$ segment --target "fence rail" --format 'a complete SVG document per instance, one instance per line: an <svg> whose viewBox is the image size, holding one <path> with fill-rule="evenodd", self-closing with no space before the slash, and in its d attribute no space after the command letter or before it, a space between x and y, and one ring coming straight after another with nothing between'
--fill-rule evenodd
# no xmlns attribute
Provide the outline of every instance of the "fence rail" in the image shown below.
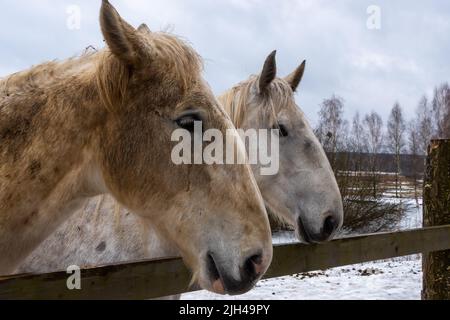
<svg viewBox="0 0 450 320"><path fill-rule="evenodd" d="M144 261L82 270L82 290L68 290L66 283L69 275L65 272L40 275L26 275L0 278L0 299L150 299L188 292L194 290L189 288L190 274L180 258L162 260ZM320 245L306 245L300 244L282 245L274 247L274 260L265 278L272 278L348 265L421 253L426 253L450 249L450 225L390 233L382 233L344 238Z"/></svg>

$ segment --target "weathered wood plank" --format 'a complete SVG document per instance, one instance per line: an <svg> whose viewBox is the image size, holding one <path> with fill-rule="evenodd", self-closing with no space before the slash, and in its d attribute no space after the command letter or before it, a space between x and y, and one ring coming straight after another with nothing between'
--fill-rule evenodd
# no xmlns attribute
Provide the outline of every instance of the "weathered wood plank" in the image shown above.
<svg viewBox="0 0 450 320"><path fill-rule="evenodd" d="M65 272L43 275L31 275L12 278L4 278L0 283L0 299L149 299L193 291L189 288L190 274L180 259L175 258L166 260L138 262L129 264L88 269L82 271L82 290L68 291L66 284L68 276ZM270 278L346 265L419 253L430 252L450 249L450 226L437 227L391 233L385 233L340 239L321 245L307 245L297 244L277 246L274 250L274 261L266 277Z"/></svg>
<svg viewBox="0 0 450 320"><path fill-rule="evenodd" d="M275 250L273 263L266 276L270 278L297 273L328 269L330 268L378 260L404 256L420 253L438 251L446 248L450 248L450 226L429 228L390 233L383 233L339 239L322 245L304 246L306 245L288 245L279 247Z"/></svg>

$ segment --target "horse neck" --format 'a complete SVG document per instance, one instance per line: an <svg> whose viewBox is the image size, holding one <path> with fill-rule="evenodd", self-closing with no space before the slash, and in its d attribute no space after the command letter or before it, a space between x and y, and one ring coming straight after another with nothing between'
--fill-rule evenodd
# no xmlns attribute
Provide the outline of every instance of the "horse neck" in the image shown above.
<svg viewBox="0 0 450 320"><path fill-rule="evenodd" d="M94 73L90 68L93 61L88 60L77 64L73 61L59 64L51 63L14 75L0 83L0 123L0 135L3 141L0 147L0 257L0 274L9 273L36 247L81 205L85 198L104 192L104 187L94 161L93 147L95 134L105 116L96 93Z"/></svg>

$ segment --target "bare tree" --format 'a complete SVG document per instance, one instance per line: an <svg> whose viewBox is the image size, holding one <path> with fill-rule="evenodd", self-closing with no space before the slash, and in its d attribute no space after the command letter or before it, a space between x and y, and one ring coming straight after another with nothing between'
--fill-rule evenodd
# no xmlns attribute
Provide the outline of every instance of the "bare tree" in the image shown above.
<svg viewBox="0 0 450 320"><path fill-rule="evenodd" d="M434 93L432 104L433 113L434 119L434 133L435 137L440 138L444 138L449 134L448 130L450 130L450 88L447 82L435 88Z"/></svg>
<svg viewBox="0 0 450 320"><path fill-rule="evenodd" d="M419 145L419 135L418 124L417 119L409 121L407 130L408 134L408 146L409 152L412 157L412 162L413 171L412 169L414 184L414 193L417 205L419 200L418 187L418 176L419 158L419 154L421 151Z"/></svg>
<svg viewBox="0 0 450 320"><path fill-rule="evenodd" d="M446 102L443 114L443 125L442 125L444 133L443 131L442 139L443 138L450 139L450 92L448 84L447 83L446 98L445 100Z"/></svg>
<svg viewBox="0 0 450 320"><path fill-rule="evenodd" d="M348 125L347 121L343 118L344 108L344 100L334 94L332 97L323 101L319 113L319 123L315 131L319 140L328 154L333 168L336 169L336 161L337 153L345 148Z"/></svg>
<svg viewBox="0 0 450 320"><path fill-rule="evenodd" d="M416 110L416 128L418 136L418 146L420 155L425 155L427 152L428 146L432 138L433 132L433 125L432 112L429 106L428 100L426 96L423 96L420 101L418 106Z"/></svg>
<svg viewBox="0 0 450 320"><path fill-rule="evenodd" d="M367 152L367 137L366 132L364 129L363 121L361 119L359 112L356 112L353 118L352 123L351 132L351 136L349 139L350 146L351 151L359 153L362 153Z"/></svg>
<svg viewBox="0 0 450 320"><path fill-rule="evenodd" d="M373 154L377 154L380 153L383 143L383 132L382 134L383 126L383 121L380 115L372 110L372 114L366 115L363 122L365 127L367 138L367 143L368 151Z"/></svg>
<svg viewBox="0 0 450 320"><path fill-rule="evenodd" d="M377 161L382 148L383 140L383 124L380 116L375 113L372 113L364 118L362 122L358 113L353 117L350 144L350 150L353 155L357 157L357 165L353 167L356 172L347 173L347 176L339 175L338 181L344 200L344 210L345 214L344 225L345 232L354 233L363 233L393 230L397 224L401 221L406 211L404 204L389 202L385 202L381 196L385 190L380 183L379 167ZM369 152L369 175L361 170L366 166L362 159L367 157L366 152Z"/></svg>
<svg viewBox="0 0 450 320"><path fill-rule="evenodd" d="M352 165L354 171L358 172L362 171L362 165L363 154L368 152L367 145L367 137L359 112L356 112L353 118L352 122L351 133L349 139L348 151L353 152L353 167Z"/></svg>
<svg viewBox="0 0 450 320"><path fill-rule="evenodd" d="M370 154L370 163L369 163L371 174L372 182L372 186L373 196L376 198L378 194L377 190L379 177L379 169L377 160L383 144L383 123L382 119L380 115L373 111L371 114L365 116L364 123L365 128L367 136L367 143L368 151Z"/></svg>
<svg viewBox="0 0 450 320"><path fill-rule="evenodd" d="M383 122L380 116L374 112L362 119L358 113L354 116L351 126L350 136L348 133L348 122L343 118L344 104L342 99L333 95L330 99L326 99L321 105L321 109L319 113L319 122L316 128L315 132L328 154L336 175L338 184L343 198L345 217L345 224L344 228L345 232L357 233L374 232L392 230L403 217L405 211L403 205L398 203L386 203L381 196L384 190L380 182L378 159L383 146ZM352 161L356 155L356 163ZM370 171L368 174L362 170Z"/></svg>
<svg viewBox="0 0 450 320"><path fill-rule="evenodd" d="M403 116L402 108L397 101L391 111L387 125L387 148L391 153L395 154L396 170L395 185L396 195L397 199L401 193L401 185L399 182L399 176L401 172L401 154L403 153L405 146L405 141L404 136L406 128L405 122Z"/></svg>

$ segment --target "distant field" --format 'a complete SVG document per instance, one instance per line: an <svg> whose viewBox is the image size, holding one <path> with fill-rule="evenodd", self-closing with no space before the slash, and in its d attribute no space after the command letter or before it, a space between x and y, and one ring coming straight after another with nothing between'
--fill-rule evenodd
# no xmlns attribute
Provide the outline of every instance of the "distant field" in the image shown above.
<svg viewBox="0 0 450 320"><path fill-rule="evenodd" d="M417 189L417 193L420 199L422 194L423 180L417 180L415 183L413 178L400 175L399 178L399 183L401 191L400 196L402 198L406 198L415 199L415 186ZM383 194L387 197L396 197L395 187L396 189L396 176L394 173L382 172L377 172L377 180L378 182L377 187L381 190L383 190ZM348 186L352 186L346 189L350 191L352 187L359 184L357 182L358 180L362 184L366 184L368 185L372 178L372 173L368 172L350 172L340 171L339 174L340 178L344 177L349 180Z"/></svg>

